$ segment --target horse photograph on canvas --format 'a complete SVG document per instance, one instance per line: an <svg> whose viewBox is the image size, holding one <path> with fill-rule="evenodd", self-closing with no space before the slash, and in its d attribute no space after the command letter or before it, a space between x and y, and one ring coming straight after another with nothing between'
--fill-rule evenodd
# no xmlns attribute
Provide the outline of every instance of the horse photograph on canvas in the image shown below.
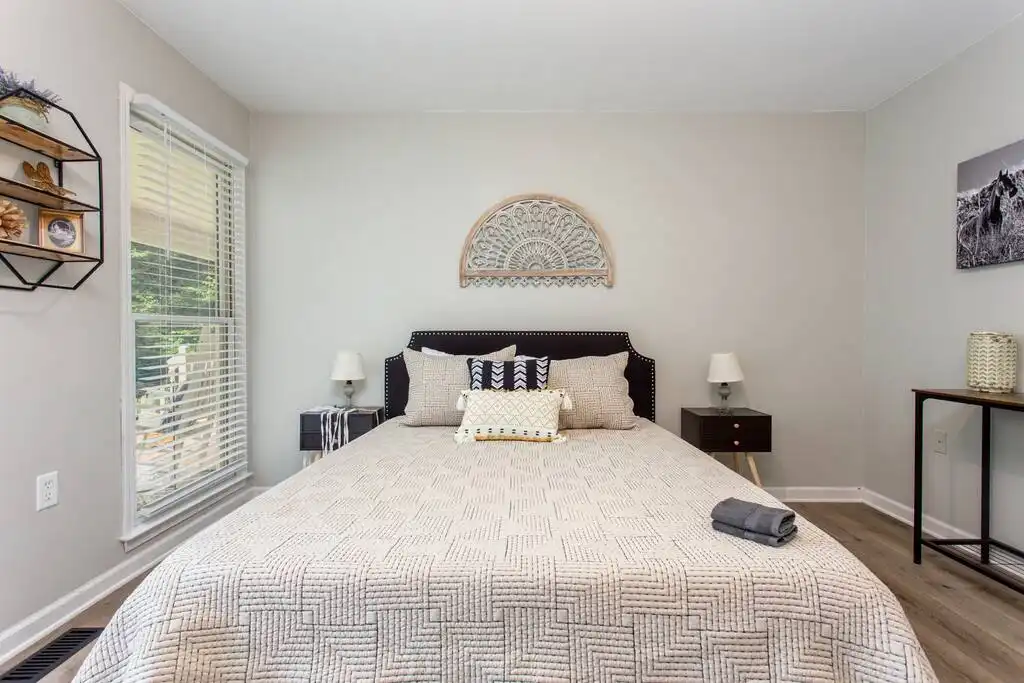
<svg viewBox="0 0 1024 683"><path fill-rule="evenodd" d="M956 263L959 270L1024 260L1024 191L1024 140L961 163L958 167L956 222Z"/></svg>

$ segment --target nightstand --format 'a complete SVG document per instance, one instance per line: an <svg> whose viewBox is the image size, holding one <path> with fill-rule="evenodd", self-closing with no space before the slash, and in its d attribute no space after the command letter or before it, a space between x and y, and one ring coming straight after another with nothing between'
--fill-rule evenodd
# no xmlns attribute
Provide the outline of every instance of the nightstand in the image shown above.
<svg viewBox="0 0 1024 683"><path fill-rule="evenodd" d="M771 452L772 420L770 415L746 408L733 408L730 413L724 414L717 408L681 408L681 437L706 453L733 453L735 470L739 472L741 465L741 455L745 455L753 480L759 486L763 486L752 453Z"/></svg>
<svg viewBox="0 0 1024 683"><path fill-rule="evenodd" d="M300 413L299 448L304 454L304 467L312 463L317 453L325 454L347 444L370 431L384 421L384 407L356 407L350 408L312 408L311 410Z"/></svg>

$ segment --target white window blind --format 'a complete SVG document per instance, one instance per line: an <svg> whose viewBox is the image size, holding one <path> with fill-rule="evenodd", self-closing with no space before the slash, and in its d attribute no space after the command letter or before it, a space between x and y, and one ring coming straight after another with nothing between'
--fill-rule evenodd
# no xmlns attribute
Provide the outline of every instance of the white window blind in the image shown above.
<svg viewBox="0 0 1024 683"><path fill-rule="evenodd" d="M127 133L130 198L130 232L131 368L134 414L130 527L146 526L177 515L231 489L248 476L245 299L244 165L211 145L190 125L133 103Z"/></svg>

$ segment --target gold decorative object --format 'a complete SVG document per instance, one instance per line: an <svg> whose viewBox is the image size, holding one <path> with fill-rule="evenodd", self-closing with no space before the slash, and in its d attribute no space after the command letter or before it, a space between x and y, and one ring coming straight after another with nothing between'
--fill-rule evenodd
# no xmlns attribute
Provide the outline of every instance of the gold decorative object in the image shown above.
<svg viewBox="0 0 1024 683"><path fill-rule="evenodd" d="M5 199L0 199L0 239L15 240L20 239L27 224L27 219L25 214L22 209L12 202Z"/></svg>
<svg viewBox="0 0 1024 683"><path fill-rule="evenodd" d="M41 161L34 167L27 161L22 163L22 167L25 174L29 179L37 188L56 194L63 196L75 195L75 193L55 183L49 168L46 162Z"/></svg>

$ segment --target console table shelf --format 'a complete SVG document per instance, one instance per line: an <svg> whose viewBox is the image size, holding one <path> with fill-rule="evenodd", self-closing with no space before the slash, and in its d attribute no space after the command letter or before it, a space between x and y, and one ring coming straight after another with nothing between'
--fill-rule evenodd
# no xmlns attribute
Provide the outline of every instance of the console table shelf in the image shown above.
<svg viewBox="0 0 1024 683"><path fill-rule="evenodd" d="M102 159L80 123L71 111L28 90L19 89L0 98L0 106L7 101L34 100L47 109L63 113L75 125L87 149L60 139L0 114L0 140L50 159L56 174L56 185L64 187L64 164L71 162L95 162L97 197L96 205L7 178L0 177L0 196L47 209L92 215L96 215L98 246L96 255L61 250L13 240L0 239L0 262L18 281L12 284L0 284L0 289L19 291L33 291L39 288L77 290L104 262L103 178ZM76 270L77 279L68 284L56 284L50 280L65 264L88 264L87 270L80 267ZM30 278L15 265L22 262L17 259L31 259L50 263L37 276ZM87 235L85 221L81 221L81 239L84 244Z"/></svg>
<svg viewBox="0 0 1024 683"><path fill-rule="evenodd" d="M1024 412L1024 394L996 394L967 390L915 389L915 464L914 495L914 563L922 564L922 547L927 547L983 574L1019 592L1024 593L1024 551L992 538L991 533L991 409L997 409ZM928 399L977 406L982 408L981 477L981 521L979 538L944 539L925 538L923 531L924 445L923 420L925 403Z"/></svg>

